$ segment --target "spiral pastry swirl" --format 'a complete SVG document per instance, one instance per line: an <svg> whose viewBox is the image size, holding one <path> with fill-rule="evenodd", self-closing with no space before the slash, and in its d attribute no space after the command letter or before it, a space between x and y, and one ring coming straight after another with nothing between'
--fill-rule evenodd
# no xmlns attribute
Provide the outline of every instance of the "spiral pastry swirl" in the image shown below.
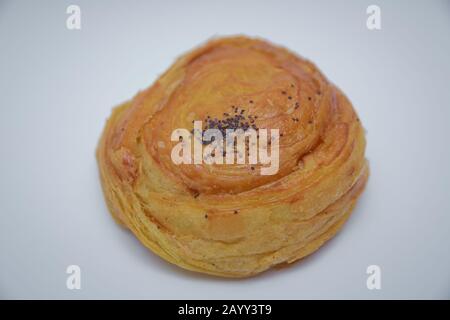
<svg viewBox="0 0 450 320"><path fill-rule="evenodd" d="M215 39L181 57L149 88L139 93L132 99L115 108L106 125L97 149L97 155L102 185L108 207L116 221L130 229L143 244L162 258L185 269L225 277L245 277L254 275L277 265L291 263L315 251L338 231L349 216L368 179L368 166L365 157L365 137L363 127L349 100L311 63L285 49L261 40L240 36ZM233 124L245 128L275 128L279 130L279 166L275 174L261 175L262 164L239 163L229 164L176 164L171 157L175 143L170 135L178 128L192 129L196 120L215 127Z"/></svg>

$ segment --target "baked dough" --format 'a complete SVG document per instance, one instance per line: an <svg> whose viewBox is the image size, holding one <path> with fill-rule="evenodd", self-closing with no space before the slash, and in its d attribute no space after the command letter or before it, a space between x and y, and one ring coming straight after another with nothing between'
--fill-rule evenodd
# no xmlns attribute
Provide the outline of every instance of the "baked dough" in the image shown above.
<svg viewBox="0 0 450 320"><path fill-rule="evenodd" d="M365 157L365 134L359 119L351 104L341 91L327 80L315 65L285 49L259 39L238 36L214 39L181 57L149 88L140 92L132 99L115 108L106 125L98 146L97 155L102 185L108 207L116 221L131 230L145 246L164 259L185 269L225 277L249 277L279 264L289 264L315 251L338 231L349 216L368 179L368 166ZM253 114L253 122L260 128L279 128L279 171L272 175L261 175L255 166L247 164L223 165L212 164L178 165L171 160L171 151L176 142L171 141L171 133L176 128L191 128L195 119L221 118L228 113Z"/></svg>

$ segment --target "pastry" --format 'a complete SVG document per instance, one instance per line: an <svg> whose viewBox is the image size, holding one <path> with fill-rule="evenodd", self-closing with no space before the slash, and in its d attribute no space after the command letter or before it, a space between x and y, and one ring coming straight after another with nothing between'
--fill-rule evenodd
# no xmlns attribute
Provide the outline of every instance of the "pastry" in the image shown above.
<svg viewBox="0 0 450 320"><path fill-rule="evenodd" d="M185 269L223 277L249 277L278 265L289 264L312 253L334 236L348 218L368 179L368 166L365 156L365 133L358 116L346 96L321 73L314 64L281 47L259 39L238 36L214 39L182 56L150 87L114 109L106 124L97 149L97 157L102 185L108 208L116 221L132 231L146 247L164 259ZM248 136L243 150L224 138L204 140L208 128L227 135L226 129L257 132L255 143ZM213 140L215 147L223 146L205 157L205 151ZM263 151L276 157L264 162ZM250 152L257 155L257 161L250 162ZM203 148L197 159L196 146ZM225 161L230 154L234 162Z"/></svg>

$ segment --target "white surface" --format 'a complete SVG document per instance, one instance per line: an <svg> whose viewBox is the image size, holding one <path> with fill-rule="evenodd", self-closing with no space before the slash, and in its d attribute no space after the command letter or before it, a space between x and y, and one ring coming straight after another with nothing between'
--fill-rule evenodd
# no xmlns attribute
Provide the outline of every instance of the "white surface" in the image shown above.
<svg viewBox="0 0 450 320"><path fill-rule="evenodd" d="M449 2L365 1L176 1L145 2L141 1L10 1L0 3L0 137L1 141L0 196L0 298L293 298L450 298L450 169L449 139L450 133L450 6ZM341 233L318 252L301 263L248 280L232 281L189 273L168 264L145 249L131 234L116 225L107 212L100 188L94 152L104 122L112 107L134 95L139 89L147 87L181 54L212 36L238 33L259 36L285 46L314 61L327 76L349 96L368 131L368 157L372 168L369 184L352 217ZM72 3L80 5L82 12L82 31L66 30L66 7ZM366 27L366 9L369 4L379 4L382 12L382 31L369 31ZM373 263L382 268L382 290L372 292L366 288L366 267ZM82 290L66 289L66 266L76 264L82 268Z"/></svg>

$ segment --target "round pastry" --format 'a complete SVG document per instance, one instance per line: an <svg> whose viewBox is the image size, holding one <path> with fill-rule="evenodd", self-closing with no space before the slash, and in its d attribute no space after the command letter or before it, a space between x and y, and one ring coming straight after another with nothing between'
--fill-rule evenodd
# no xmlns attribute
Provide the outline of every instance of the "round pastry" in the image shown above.
<svg viewBox="0 0 450 320"><path fill-rule="evenodd" d="M225 277L245 277L255 275L272 267L291 263L314 252L337 232L348 218L368 179L364 130L351 104L341 91L327 80L315 65L287 50L262 40L241 36L215 39L181 57L150 87L114 109L107 123L98 146L97 155L103 189L108 207L116 221L130 229L145 246L164 259L185 269ZM228 132L246 133L252 131L252 135L244 136L245 149L240 148L242 140L228 140ZM208 140L205 133L209 128L225 135L222 141L217 134ZM204 150L211 146L210 154Z"/></svg>

